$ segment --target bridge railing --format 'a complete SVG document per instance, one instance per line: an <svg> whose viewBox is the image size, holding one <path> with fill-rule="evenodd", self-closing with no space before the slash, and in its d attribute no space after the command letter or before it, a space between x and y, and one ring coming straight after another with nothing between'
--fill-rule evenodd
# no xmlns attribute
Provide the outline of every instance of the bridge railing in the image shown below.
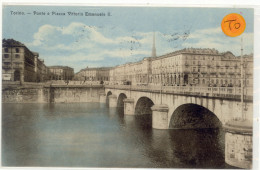
<svg viewBox="0 0 260 170"><path fill-rule="evenodd" d="M131 90L153 92L158 92L162 91L164 93L171 93L192 95L207 96L211 96L231 98L240 98L241 94L241 88L239 87L207 87L187 86L164 86L148 85L144 86L128 85L105 85L105 87L110 88L120 89L127 90ZM245 95L247 99L252 99L253 93L253 89L251 88L244 88L244 95Z"/></svg>

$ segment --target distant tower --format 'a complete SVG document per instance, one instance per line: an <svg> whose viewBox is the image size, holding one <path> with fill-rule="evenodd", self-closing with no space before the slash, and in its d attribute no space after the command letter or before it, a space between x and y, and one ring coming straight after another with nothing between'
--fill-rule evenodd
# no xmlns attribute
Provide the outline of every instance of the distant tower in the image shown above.
<svg viewBox="0 0 260 170"><path fill-rule="evenodd" d="M155 42L155 33L153 33L153 44L151 57L156 57L156 53Z"/></svg>

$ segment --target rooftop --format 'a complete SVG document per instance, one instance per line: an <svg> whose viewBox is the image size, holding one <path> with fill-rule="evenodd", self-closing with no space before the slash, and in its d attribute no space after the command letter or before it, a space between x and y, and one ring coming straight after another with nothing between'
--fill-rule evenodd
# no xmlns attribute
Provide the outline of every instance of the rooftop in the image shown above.
<svg viewBox="0 0 260 170"><path fill-rule="evenodd" d="M87 67L85 68L80 70L80 71L91 70L108 70L112 68L110 67L95 67L91 68Z"/></svg>
<svg viewBox="0 0 260 170"><path fill-rule="evenodd" d="M2 42L2 46L7 46L22 47L27 47L25 45L20 42L13 39L3 39Z"/></svg>
<svg viewBox="0 0 260 170"><path fill-rule="evenodd" d="M57 65L55 66L48 66L48 68L52 68L63 69L74 69L68 66L61 66Z"/></svg>

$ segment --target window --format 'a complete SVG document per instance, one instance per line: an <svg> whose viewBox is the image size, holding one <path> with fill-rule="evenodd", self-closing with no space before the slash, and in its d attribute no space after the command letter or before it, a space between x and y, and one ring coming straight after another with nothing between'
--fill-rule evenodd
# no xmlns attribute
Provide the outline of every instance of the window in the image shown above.
<svg viewBox="0 0 260 170"><path fill-rule="evenodd" d="M9 58L9 55L8 54L4 54L4 58Z"/></svg>
<svg viewBox="0 0 260 170"><path fill-rule="evenodd" d="M21 55L17 54L16 53L15 58L20 58L20 56Z"/></svg>
<svg viewBox="0 0 260 170"><path fill-rule="evenodd" d="M16 48L16 53L19 53L19 48Z"/></svg>
<svg viewBox="0 0 260 170"><path fill-rule="evenodd" d="M8 48L5 48L4 51L7 52L8 52Z"/></svg>
<svg viewBox="0 0 260 170"><path fill-rule="evenodd" d="M12 63L8 62L4 62L5 65L10 65Z"/></svg>

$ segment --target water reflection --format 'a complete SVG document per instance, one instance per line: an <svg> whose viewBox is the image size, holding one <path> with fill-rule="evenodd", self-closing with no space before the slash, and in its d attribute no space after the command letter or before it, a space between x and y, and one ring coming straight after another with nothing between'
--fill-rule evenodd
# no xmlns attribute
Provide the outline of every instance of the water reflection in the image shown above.
<svg viewBox="0 0 260 170"><path fill-rule="evenodd" d="M170 136L169 140L172 142L170 146L172 154L177 158L177 162L182 166L186 165L185 166L189 168L210 168L212 167L225 168L224 155L224 148L220 145L220 141L223 140L222 131L218 129L195 129L193 130L170 130Z"/></svg>
<svg viewBox="0 0 260 170"><path fill-rule="evenodd" d="M38 109L41 109L41 105L36 108L28 104L17 104L16 107L13 107L13 104L5 104L2 111L2 162L12 162L12 166L23 166L29 164L34 164L31 162L31 158L38 150L38 141L37 134L34 128L36 125L36 120L40 117L40 113ZM26 107L23 106L26 105ZM35 114L32 113L35 112ZM14 153L16 154L11 154Z"/></svg>
<svg viewBox="0 0 260 170"><path fill-rule="evenodd" d="M224 137L221 129L183 130L160 130L152 129L152 115L145 115L131 116L123 114L123 108L109 108L98 103L76 103L72 104L11 104L3 105L3 123L2 144L3 148L2 157L3 166L57 166L80 167L141 167L148 168L152 167L175 168L233 168L224 163Z"/></svg>

